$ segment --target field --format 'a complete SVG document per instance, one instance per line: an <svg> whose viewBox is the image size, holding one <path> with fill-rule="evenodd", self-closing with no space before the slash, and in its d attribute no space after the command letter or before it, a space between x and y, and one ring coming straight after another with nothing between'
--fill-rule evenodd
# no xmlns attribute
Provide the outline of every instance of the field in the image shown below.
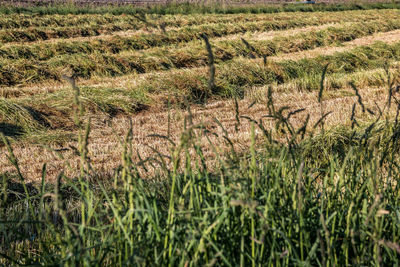
<svg viewBox="0 0 400 267"><path fill-rule="evenodd" d="M400 259L399 117L400 109L400 3L389 4L252 6L238 7L179 5L146 8L53 6L47 7L0 7L0 265L69 265L73 266L156 265L298 266L399 265Z"/></svg>

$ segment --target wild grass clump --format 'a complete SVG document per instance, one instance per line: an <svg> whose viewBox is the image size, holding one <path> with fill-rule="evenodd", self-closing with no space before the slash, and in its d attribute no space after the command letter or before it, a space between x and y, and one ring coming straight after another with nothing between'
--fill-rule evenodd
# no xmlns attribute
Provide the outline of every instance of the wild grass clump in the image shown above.
<svg viewBox="0 0 400 267"><path fill-rule="evenodd" d="M171 142L169 155L155 155L135 163L132 159L132 128L128 130L122 145L121 164L110 177L99 176L91 167L87 146L90 128L80 116L84 111L79 90L75 90L75 123L80 130L77 150L80 155L80 166L75 177L66 177L61 170L54 185L46 184L46 164L43 168L42 183L36 186L27 184L7 138L3 137L3 142L8 148L8 156L17 171L15 175L2 174L0 204L2 242L0 246L0 260L1 264L62 265L226 265L395 265L399 263L400 241L398 217L400 201L398 174L398 119L379 119L365 127L355 127L351 130L354 142L342 142L340 131L335 136L326 131L320 132L317 139L304 135L308 120L299 128L295 128L288 118L303 111L275 107L272 91L268 92L267 118L273 120L286 141L280 142L259 122L253 121L249 152L237 154L234 148L227 154L217 152L215 166L210 166L205 157L199 137L215 134L200 124L192 125L189 113L179 142ZM261 129L265 140L257 145L255 127ZM209 142L214 151L219 151L218 144ZM146 176L150 168L155 168L154 176ZM341 150L336 150L337 143L346 143ZM399 104L395 97L386 104ZM230 141L229 135L225 135L220 142ZM363 106L361 98L354 105ZM324 154L318 148L326 149L329 153ZM239 123L244 118L237 114ZM326 164L320 164L320 155Z"/></svg>

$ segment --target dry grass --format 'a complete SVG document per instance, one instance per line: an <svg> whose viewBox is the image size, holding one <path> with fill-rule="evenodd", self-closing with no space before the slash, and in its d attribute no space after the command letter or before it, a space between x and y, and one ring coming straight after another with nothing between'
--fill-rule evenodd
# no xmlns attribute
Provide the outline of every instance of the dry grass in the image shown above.
<svg viewBox="0 0 400 267"><path fill-rule="evenodd" d="M350 25L354 22L348 22L344 23L329 23L321 25L315 26L311 26L286 30L275 31L259 32L250 32L243 34L236 34L224 36L225 37L214 38L213 41L232 40L237 40L243 38L254 40L270 40L278 36L281 37L286 37L297 34L302 33L316 31L325 29L329 27L338 27L348 25Z"/></svg>
<svg viewBox="0 0 400 267"><path fill-rule="evenodd" d="M377 33L370 36L359 38L349 42L345 42L342 46L326 47L321 47L306 51L297 52L270 57L267 59L272 61L297 60L304 58L311 58L323 55L331 55L337 52L343 52L360 46L369 45L379 41L387 43L394 43L400 40L400 29L383 33ZM93 77L88 80L82 79L78 81L81 86L99 87L122 88L132 89L150 76L159 75L163 75L167 76L173 74L187 71L196 73L205 71L206 67L195 67L197 68L181 69L173 69L165 71L154 72L142 74L130 74L118 77ZM35 95L41 93L52 93L65 88L65 83L54 81L45 81L40 84L23 85L16 87L6 87L0 88L0 96L10 98L14 97L29 96ZM276 36L281 36L280 31L272 32L273 33L280 34ZM287 33L283 32L283 36Z"/></svg>
<svg viewBox="0 0 400 267"><path fill-rule="evenodd" d="M168 135L168 112L151 110L140 113L131 117L119 116L111 120L111 125L105 122L104 118L95 118L92 127L89 148L91 161L96 172L107 175L112 174L113 168L117 167L120 161L122 149L118 139L122 139L129 127L129 120L133 121L133 150L138 152L144 158L154 154L153 148L164 154L169 154L170 143L161 138L147 137L151 134ZM60 159L56 153L40 146L25 144L14 145L15 152L20 164L23 174L32 181L39 182L41 175L42 165L48 162L48 179L53 181L60 170L64 168L67 174L71 174L71 170L65 166L66 161L75 170L79 169L79 159L71 148L76 146L75 142L69 142L60 147L52 147L60 152L65 160ZM224 132L213 119L217 118L221 123L238 151L246 151L250 144L250 138L251 124L246 120L241 118L241 124L238 131L235 130L236 121L233 100L212 102L204 106L192 106L193 124L204 123L210 131L217 133L220 137L208 135L213 144L223 136ZM317 100L319 92L305 92L287 93L281 92L274 96L277 107L288 106L292 110L302 108L306 109L303 113L293 118L293 123L299 127L305 119L306 114L310 114L310 125L316 124L320 117L320 105ZM352 106L357 100L351 90L347 90L348 96L342 96L344 92L328 91L323 102L325 112L333 111L327 118L325 123L326 128L350 123L351 110ZM249 108L252 101L252 94L238 103L240 115L247 116L259 120L262 116L267 114L266 101L260 98L258 103ZM363 88L361 92L365 105L372 110L376 110L376 103L382 107L387 97L384 89L374 88ZM171 110L170 127L170 136L173 141L178 142L183 130L183 119L189 113L179 110ZM215 155L204 136L202 141L204 145L205 157L210 165L215 163ZM9 164L3 152L0 157L0 168L4 171L13 171L13 167ZM274 122L265 120L264 124L268 129L274 126ZM266 88L255 88L254 91L266 91ZM358 114L368 121L368 115ZM261 136L261 132L257 131L257 135ZM228 152L229 146L224 147ZM135 160L140 160L136 155Z"/></svg>
<svg viewBox="0 0 400 267"><path fill-rule="evenodd" d="M113 36L129 37L141 33L159 33L161 28L157 27L160 23L165 23L167 32L170 30L175 30L183 26L204 25L212 23L226 23L272 21L276 21L289 20L293 19L293 13L286 13L271 14L267 15L263 14L219 14L218 16L210 15L175 15L153 16L147 16L146 20L150 23L146 24L138 20L134 19L140 29L109 32L94 36L80 36L68 38L53 38L46 40L41 40L30 42L31 44L44 43L56 43L64 41L86 41L94 39L98 39L109 38ZM382 18L391 18L399 13L397 10L355 10L340 12L340 16L332 12L332 18L336 23L346 21L348 22L362 20L366 21L368 20ZM76 27L89 26L92 24L78 22L89 20L88 17L92 19L96 16L105 17L102 15L69 15L63 16L59 15L41 16L42 17L28 16L23 14L19 15L3 15L3 20L25 20L29 22L33 19L46 22L47 21L59 22L67 19L70 22L65 27L59 26L60 30L68 26L73 26L75 21ZM110 21L122 21L128 17L123 15L117 16L108 16L105 18ZM313 17L322 19L326 16L326 12L314 12ZM306 13L297 13L295 19L306 18L310 15ZM2 45L5 47L12 45L19 44L19 42L10 42ZM96 19L94 23L105 26L105 22L98 24ZM1 30L6 31L12 29L7 27ZM269 33L265 33L266 37L269 36ZM31 26L32 30L36 27ZM19 27L22 29L26 27Z"/></svg>
<svg viewBox="0 0 400 267"><path fill-rule="evenodd" d="M112 173L113 168L117 167L120 161L122 150L119 140L125 135L131 119L133 123L133 139L134 149L144 158L154 154L153 148L163 154L169 154L169 143L162 138L148 137L152 133L167 135L170 128L170 138L177 142L183 130L183 120L188 115L186 111L179 109L171 109L170 122L172 127L168 127L168 112L164 109L155 108L130 116L119 116L109 119L99 114L94 116L89 147L91 161L96 172L107 175ZM74 153L75 142L67 142L61 146L53 146L57 153L41 146L32 144L28 141L13 144L23 174L31 181L39 181L43 164L48 162L48 180L53 181L61 169L65 169L67 176L78 169L79 157ZM213 119L218 119L226 130L236 149L245 151L249 148L251 125L246 119L242 119L240 126L236 132L237 121L235 115L234 104L232 100L210 101L206 106L192 106L193 123L205 123L208 130L216 133L219 137L208 135L212 143L223 136L225 132ZM316 124L321 114L321 107L317 100L317 92L295 92L291 91L288 84L284 84L285 90L279 90L274 97L278 106L289 106L292 110L302 108L307 110L293 118L293 122L298 126L304 121L306 114L310 114L310 125ZM400 40L400 30L376 34L345 43L339 47L326 47L305 51L271 57L267 60L280 61L290 59L294 60L345 51L358 46L367 45L380 41L387 43L393 43ZM326 119L325 127L332 127L349 123L351 108L356 99L351 89L347 88L338 91L326 91L324 103L324 112L333 111ZM155 75L169 75L180 70L170 70L157 73L126 75L122 77L109 78L95 77L89 80L80 80L79 84L83 86L120 88L133 88L144 80ZM267 113L265 94L267 89L263 86L249 90L243 100L239 101L240 115L248 116L257 120ZM65 84L54 82L46 82L42 84L0 89L0 95L7 98L35 95L41 93L53 93L65 88ZM258 32L245 35L252 39L265 40L278 36L290 36L296 33L320 30L340 24L328 24L308 27L283 31ZM387 97L384 89L372 87L364 87L360 91L366 105L372 110L376 110L375 102L382 106ZM202 141L205 147L206 158L211 165L216 161L214 152L204 135ZM14 172L8 161L5 153L0 153L0 170ZM206 71L206 67L188 69L183 71L193 72ZM90 38L109 38L105 35L96 37L75 38L70 40L86 40ZM128 31L113 34L128 36L139 31ZM265 119L264 123L267 128L272 128L274 123ZM240 38L240 35L227 35L223 39ZM364 11L366 17L377 13ZM367 121L369 115L359 114ZM350 17L356 11L351 11L345 16ZM59 42L59 40L48 40L47 42ZM248 108L255 99L257 103ZM222 148L228 151L229 146ZM71 169L67 168L66 163L70 165ZM65 159L60 159L60 154Z"/></svg>
<svg viewBox="0 0 400 267"><path fill-rule="evenodd" d="M355 40L343 43L343 46L325 47L319 47L311 50L298 52L270 57L269 59L276 61L289 60L298 60L304 58L310 58L314 57L327 55L331 55L337 52L343 52L356 47L361 46L370 45L376 42L384 42L389 44L397 42L400 40L400 30L393 30L395 31L385 32L384 33L380 32L373 35L355 39Z"/></svg>

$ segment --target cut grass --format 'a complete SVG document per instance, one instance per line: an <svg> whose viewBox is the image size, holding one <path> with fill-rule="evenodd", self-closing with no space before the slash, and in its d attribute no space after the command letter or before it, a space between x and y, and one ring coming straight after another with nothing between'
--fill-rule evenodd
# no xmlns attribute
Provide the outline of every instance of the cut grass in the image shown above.
<svg viewBox="0 0 400 267"><path fill-rule="evenodd" d="M99 112L112 116L119 113L133 113L141 110L149 106L165 108L170 105L184 106L188 103L201 103L210 98L224 98L241 97L254 86L260 86L268 84L283 84L293 81L306 81L306 85L296 87L300 89L307 88L307 90L317 89L320 83L319 78L321 74L321 66L329 62L330 64L327 74L331 82L332 77L381 68L387 60L400 60L400 43L389 45L382 43L377 43L370 46L361 47L344 53L338 53L331 56L319 57L294 61L286 61L274 63L269 63L266 67L261 61L245 59L237 59L231 62L219 65L217 71L215 79L216 88L210 96L208 88L208 74L206 69L184 70L159 74L152 73L138 80L135 85L130 88L120 89L98 88L83 88L83 100L89 111L95 114ZM62 128L71 124L73 108L70 104L73 94L68 90L59 90L54 93L39 94L34 96L24 97L8 100L22 106L29 106L33 110L40 110L42 115L53 128ZM329 85L339 87L343 81ZM53 113L45 114L44 110L53 110ZM43 107L39 103L47 103ZM63 121L69 121L69 123L60 123Z"/></svg>
<svg viewBox="0 0 400 267"><path fill-rule="evenodd" d="M347 24L343 26L339 25L318 31L311 31L290 36L279 38L279 31L276 32L277 37L272 40L267 41L259 40L250 40L252 45L255 49L256 54L270 56L279 53L288 53L310 49L321 46L325 46L351 40L378 32L385 32L398 29L400 24L398 19L387 19L379 19L367 22ZM68 55L82 53L86 54L95 53L108 53L117 54L123 51L129 51L146 48L149 48L149 44L156 45L162 41L156 41L156 39L146 40L148 35L142 34L133 34L127 37L119 36L84 41L72 41L66 40L48 43L24 44L18 44L5 46L0 49L0 57L7 59L23 59L46 60L56 56ZM181 48L169 47L154 48L138 52L133 56L143 58L147 55L151 57L161 57L166 59L158 64L167 66L169 61L173 65L185 67L185 58L190 63L195 64L196 61L204 61L206 56L198 58L203 50L200 43L197 41L191 41ZM223 38L218 39L214 44L223 57L231 58L240 55L251 54L249 50L237 36L226 40ZM196 32L201 32L198 29L194 31L189 30L182 30L187 33L188 37L183 37L175 32L169 34L168 40L174 39L175 42L187 41L192 33L195 40L198 38ZM205 31L210 37L218 33L213 29L213 32ZM237 26L247 30L247 26L238 24ZM179 62L179 58L183 58L183 63ZM125 56L129 57L129 53L120 55ZM207 28L216 28L212 26L207 26ZM147 69L144 65L142 69ZM164 43L167 47L168 42ZM230 28L235 32L237 30ZM136 64L140 65L140 61Z"/></svg>
<svg viewBox="0 0 400 267"><path fill-rule="evenodd" d="M363 20L398 16L398 11L387 11L385 12L373 12L364 14L360 12L349 12L341 15L327 16L323 13L317 13L313 18L303 15L298 15L295 20L290 16L277 16L277 19L259 17L252 21L232 21L217 22L210 25L205 24L201 25L196 24L182 27L182 29L168 31L168 35L162 34L153 34L141 35L142 42L147 40L147 44L142 48L166 44L171 44L184 41L186 42L195 38L200 40L200 33L207 33L210 37L214 37L237 33L243 33L247 31L259 31L285 29L311 25L318 25L335 22L344 21L352 21L355 19ZM94 25L69 27L49 28L43 28L3 30L0 31L0 42L6 43L10 42L46 40L52 38L65 38L83 36L95 36L101 33L111 33L116 31L138 29L137 18L130 18L134 23L121 21L121 23L112 23L98 26ZM154 26L158 26L162 24L162 20L159 22L149 22ZM355 14L360 14L359 17Z"/></svg>
<svg viewBox="0 0 400 267"><path fill-rule="evenodd" d="M101 47L105 49L116 50L129 46L130 41L137 41L134 39L119 39L121 43L95 41L99 45L76 46L72 43L65 43L64 51L80 52L85 49L90 54L82 53L55 57L47 61L40 61L3 59L1 68L2 76L1 83L8 86L28 82L32 83L50 80L59 80L62 73L71 70L75 77L89 79L94 76L119 76L134 73L145 73L173 68L188 68L205 66L207 61L207 54L200 42L193 42L186 47L172 49L168 48L155 48L139 52L123 52L116 55L108 53L101 54ZM250 41L253 50L249 49L247 41L237 40L218 41L215 45L214 51L217 63L230 60L238 56L260 57L274 55L278 53L287 53L311 49L320 46L327 46L369 35L375 33L379 28L382 32L400 28L399 20L388 20L387 22L377 21L360 24L354 24L341 27L333 27L315 32L301 33L295 36L285 37L277 37L271 40L261 41ZM8 51L6 49L0 50L0 54L12 53L17 58L21 53L27 56L34 55L44 58L54 56L53 50L43 49L34 46L31 50L19 50L15 47L11 47ZM60 48L59 43L54 46Z"/></svg>
<svg viewBox="0 0 400 267"><path fill-rule="evenodd" d="M321 72L321 66L329 62L331 64L328 73L344 73L348 74L357 71L372 69L377 68L382 66L385 60L399 60L399 42L391 45L379 42L369 46L358 47L347 52L338 53L328 56L322 56L310 59L304 59L297 61L286 61L271 63L265 66L262 60L256 60L240 58L221 64L217 65L216 80L217 90L215 95L224 96L229 96L242 95L245 87L250 87L255 85L274 84L282 84L294 79L308 76L312 74L319 75ZM157 94L157 92L168 92L187 97L195 102L196 100L191 91L203 92L207 92L207 70L204 68L170 71L162 73L150 73L139 79L138 82L134 83L133 88L142 88L151 94Z"/></svg>
<svg viewBox="0 0 400 267"><path fill-rule="evenodd" d="M10 129L16 129L15 135L19 135L23 133L27 133L43 129L43 125L39 122L43 119L40 114L29 108L11 102L6 99L0 99L0 121L4 124L8 124ZM12 134L10 133L4 133L7 134Z"/></svg>
<svg viewBox="0 0 400 267"><path fill-rule="evenodd" d="M14 14L12 15L3 15L0 19L0 29L5 30L20 29L37 27L40 28L48 27L51 28L56 28L78 26L86 26L93 25L100 26L112 23L118 24L125 23L136 24L138 28L144 24L134 17L130 16L95 15L76 15L72 16L64 15L56 15L44 16L30 15Z"/></svg>
<svg viewBox="0 0 400 267"><path fill-rule="evenodd" d="M400 242L399 210L400 205L399 170L400 126L395 115L398 98L396 74L386 70L387 61L400 61L400 42L392 44L378 43L327 56L277 62L239 57L217 65L215 86L209 91L207 68L187 69L137 75L126 88L83 86L78 90L52 88L52 92L26 96L16 88L6 93L16 98L0 98L0 132L16 139L9 147L7 139L1 138L0 209L0 265L96 265L119 266L135 265L180 266L248 266L252 265L283 266L333 266L399 266ZM75 62L78 71L88 77L109 75L108 70L121 74L122 67L115 68L116 61L92 58L92 62ZM377 30L372 23L364 27L354 26L349 32L327 29L331 40L322 32L317 32L331 43ZM9 79L18 69L21 80L30 81L37 71L29 66L30 61L20 61L27 66L17 69L15 64L0 79ZM238 100L207 104L205 100L234 98L251 95L257 86L264 86L264 97L242 103ZM347 85L351 79L357 85L375 84L385 88L357 90L334 90ZM299 44L302 49L327 44L306 34ZM143 112L134 116L116 116L137 113L148 106L165 108L159 113ZM281 38L282 51L296 49L297 44ZM256 54L263 52L264 43L253 40ZM279 88L279 96L265 91L270 85ZM40 73L56 79L58 74L50 70ZM329 111L334 111L318 126L320 116ZM243 50L246 45L234 41L228 43ZM188 111L171 108L174 104L187 107ZM92 124L85 128L86 117L93 117ZM390 27L396 23L382 23L375 27ZM66 7L55 12L76 12ZM391 108L384 109L388 99L392 99ZM207 106L188 107L193 103L201 103ZM297 85L289 91L285 87L292 83ZM87 113L79 113L79 107L83 107ZM112 11L127 10L116 6ZM33 147L33 142L47 145ZM354 104L353 111L344 109ZM35 179L37 184L26 184ZM92 57L104 55L93 53ZM338 128L329 128L340 123ZM31 9L40 12L42 8Z"/></svg>
<svg viewBox="0 0 400 267"><path fill-rule="evenodd" d="M128 15L124 14L120 15L105 14L101 15L97 14L69 15L26 15L21 14L3 15L0 19L0 29L18 29L30 27L39 27L43 28L56 27L86 26L93 25L102 26L110 24L124 24L128 23L138 28L149 28L149 30L157 28L162 24L166 27L180 27L197 25L211 23L235 23L280 20L287 20L294 17L292 13L278 13L267 16L260 14L244 14L222 15L217 16L210 14L172 15L160 15L144 14ZM399 11L393 10L370 10L368 11L352 11L342 13L347 14L362 15L371 18L380 14L395 14ZM308 15L299 13L296 17L304 18ZM321 13L315 13L316 16L321 16Z"/></svg>

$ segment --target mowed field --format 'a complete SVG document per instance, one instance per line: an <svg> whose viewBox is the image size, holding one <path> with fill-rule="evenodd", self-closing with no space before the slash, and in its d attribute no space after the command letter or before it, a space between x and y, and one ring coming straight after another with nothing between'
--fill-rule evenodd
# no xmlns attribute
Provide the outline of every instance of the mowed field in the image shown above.
<svg viewBox="0 0 400 267"><path fill-rule="evenodd" d="M348 123L355 94L348 82L354 82L371 106L387 98L382 92L387 82L384 69L386 61L392 70L397 68L400 46L400 23L398 10L360 10L337 12L299 12L268 14L234 14L224 15L204 14L178 15L123 15L95 14L73 15L3 15L0 21L0 69L1 99L0 114L2 119L1 132L16 140L13 144L23 174L31 181L40 180L43 164L48 163L49 178L54 179L66 159L74 167L79 163L72 147L76 147L77 128L73 120L74 92L62 75L74 77L82 95L86 118L91 117L92 121L89 145L90 156L94 168L109 175L118 164L122 148L118 142L118 136L125 136L130 119L133 124L135 150L147 157L154 149L168 152L167 140L148 136L152 134L168 135L175 141L179 138L183 129L183 120L189 104L196 122L211 123L217 117L239 147L246 149L249 143L250 124L245 119L239 131L234 131L236 124L234 98L238 99L241 114L258 120L266 113L267 87L272 87L279 105L296 109L305 108L314 123L319 119L318 93L322 71L325 64L330 63L326 76L326 111L334 111L326 119L329 126ZM210 41L215 60L216 73L214 90L208 90L208 53L200 34L206 34ZM12 167L3 152L0 157L1 170L12 171ZM50 150L55 149L63 155L61 160Z"/></svg>
<svg viewBox="0 0 400 267"><path fill-rule="evenodd" d="M329 6L297 12L232 12L217 14L212 12L145 12L113 14L100 9L79 13L62 9L50 12L0 11L0 179L0 264L24 265L119 266L127 265L196 266L300 266L398 265L400 253L399 126L400 100L400 5L393 4L384 8L347 8L330 12Z"/></svg>

